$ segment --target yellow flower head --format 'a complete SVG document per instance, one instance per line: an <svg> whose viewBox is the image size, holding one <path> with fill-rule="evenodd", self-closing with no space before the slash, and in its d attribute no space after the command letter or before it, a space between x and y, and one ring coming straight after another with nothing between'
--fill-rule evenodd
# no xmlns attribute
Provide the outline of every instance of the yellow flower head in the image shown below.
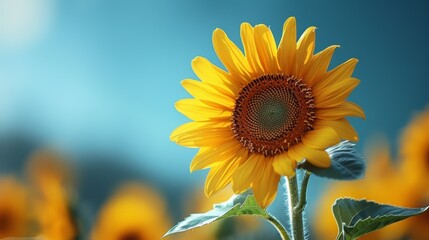
<svg viewBox="0 0 429 240"><path fill-rule="evenodd" d="M76 224L71 214L70 204L71 186L70 178L71 178L70 166L57 154L48 150L39 150L32 155L28 163L27 170L33 189L33 193L35 194L33 203L40 235L49 240L69 240L74 239L77 234Z"/></svg>
<svg viewBox="0 0 429 240"><path fill-rule="evenodd" d="M426 110L416 115L409 125L406 127L401 140L401 154L402 160L400 164L401 180L407 184L408 188L413 190L417 196L415 197L414 202L415 207L421 207L429 205L429 190L428 186L429 182L429 107ZM410 228L409 233L410 239L426 239L429 225L429 213L427 213L409 219L410 223Z"/></svg>
<svg viewBox="0 0 429 240"><path fill-rule="evenodd" d="M409 187L415 187L417 191L421 193L428 203L429 201L429 192L428 188L429 180L429 108L427 110L417 115L407 127L404 132L401 144L401 156L403 159L400 166L403 175L407 176Z"/></svg>
<svg viewBox="0 0 429 240"><path fill-rule="evenodd" d="M188 79L182 81L182 86L195 98L179 100L176 104L177 110L194 121L185 124L175 129L170 138L182 146L201 148L191 163L191 171L207 168L211 168L206 181L205 192L209 196L232 182L234 192L240 193L252 187L256 199L262 207L268 206L275 197L280 176L294 176L297 163L306 160L319 167L330 167L330 159L325 149L338 143L343 139L358 141L357 133L344 117L351 116L365 117L362 109L354 103L347 102L346 98L358 84L359 80L351 76L358 60L353 58L328 72L328 67L334 51L338 46L331 46L314 55L315 43L315 27L308 28L296 42L296 19L292 17L285 21L282 37L278 47L270 29L265 24L253 27L248 23L241 24L241 35L244 53L229 39L223 30L217 28L213 34L213 47L227 71L222 70L203 57L197 57L192 62L192 68L201 81Z"/></svg>
<svg viewBox="0 0 429 240"><path fill-rule="evenodd" d="M60 184L65 185L64 187L68 187L71 183L72 177L72 166L64 158L64 157L53 151L48 149L40 149L35 152L31 155L27 164L27 172L33 183L37 185L42 185L46 182L56 182Z"/></svg>
<svg viewBox="0 0 429 240"><path fill-rule="evenodd" d="M0 239L8 237L24 237L28 236L28 225L30 217L29 211L28 200L28 196L26 188L21 185L15 178L11 177L2 177L0 180Z"/></svg>
<svg viewBox="0 0 429 240"><path fill-rule="evenodd" d="M128 184L120 188L116 193L102 208L99 214L98 219L91 235L91 240L135 240L160 239L168 229L170 222L167 216L165 203L159 195L151 189L147 187L135 184Z"/></svg>

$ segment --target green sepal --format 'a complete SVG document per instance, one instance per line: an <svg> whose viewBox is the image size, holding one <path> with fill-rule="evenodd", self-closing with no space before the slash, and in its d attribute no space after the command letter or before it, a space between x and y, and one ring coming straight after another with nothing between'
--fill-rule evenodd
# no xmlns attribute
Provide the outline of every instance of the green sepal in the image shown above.
<svg viewBox="0 0 429 240"><path fill-rule="evenodd" d="M381 204L371 201L363 200L357 200L349 198L338 198L335 202L332 208L333 212L339 231L337 236L337 240L353 240L365 234L384 227L391 224L422 213L428 210L429 207L423 208L406 208L383 204Z"/></svg>
<svg viewBox="0 0 429 240"><path fill-rule="evenodd" d="M213 209L205 213L192 214L176 225L167 232L164 237L172 234L186 231L209 224L216 221L231 217L243 215L256 215L264 218L268 218L268 214L266 210L261 208L257 203L254 197L250 192L247 192L242 194L237 195L233 195L228 201L218 204L214 205Z"/></svg>

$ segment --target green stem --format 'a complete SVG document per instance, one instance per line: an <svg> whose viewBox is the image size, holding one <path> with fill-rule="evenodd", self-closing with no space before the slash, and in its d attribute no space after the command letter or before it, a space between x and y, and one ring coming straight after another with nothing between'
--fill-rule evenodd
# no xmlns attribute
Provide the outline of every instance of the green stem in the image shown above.
<svg viewBox="0 0 429 240"><path fill-rule="evenodd" d="M307 203L307 199L306 196L307 192L307 188L310 176L311 176L311 172L307 171L305 171L305 174L301 184L301 187L299 195L299 200L298 205L293 208L295 208L294 211L299 211L303 212L304 209Z"/></svg>
<svg viewBox="0 0 429 240"><path fill-rule="evenodd" d="M289 212L291 227L293 238L293 240L303 240L305 239L304 234L304 227L302 213L302 209L299 209L299 195L298 184L296 176L295 176L288 178L288 186L289 208Z"/></svg>
<svg viewBox="0 0 429 240"><path fill-rule="evenodd" d="M283 240L289 240L291 239L287 231L283 225L282 225L280 221L279 221L273 216L269 214L268 215L266 218L276 229L279 233L282 239Z"/></svg>

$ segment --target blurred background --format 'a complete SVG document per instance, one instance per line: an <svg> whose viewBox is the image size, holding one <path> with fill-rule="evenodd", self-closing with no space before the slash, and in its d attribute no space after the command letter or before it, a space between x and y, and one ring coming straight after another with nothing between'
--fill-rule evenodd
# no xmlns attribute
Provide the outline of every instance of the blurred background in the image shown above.
<svg viewBox="0 0 429 240"><path fill-rule="evenodd" d="M397 174L409 154L402 154L404 130L417 117L429 109L428 78L429 54L429 4L425 1L394 1L288 0L252 1L248 0L218 1L194 0L120 1L82 0L69 1L49 0L0 0L0 196L4 196L0 202L0 237L42 235L49 239L101 239L134 240L159 238L167 229L192 212L209 210L198 206L208 206L219 199L205 199L203 192L206 170L189 174L189 165L196 151L175 145L168 139L172 130L188 120L174 109L174 101L189 96L180 85L182 78L196 78L189 64L195 56L202 55L221 67L211 43L212 31L218 27L224 29L232 40L240 45L239 27L244 20L254 25L261 23L268 24L279 42L284 21L290 16L296 16L299 35L309 26L317 26L317 52L332 44L342 45L332 59L331 68L354 56L360 60L354 74L361 82L349 99L359 104L366 112L367 120L350 119L360 136L357 148L367 156L371 169L396 168L390 173L397 182L414 174ZM209 228L168 237L174 239L221 239L278 239L277 232L267 224L246 219L240 220L247 223L220 233ZM306 216L314 231L336 233L336 228L320 231L316 218L332 218L317 212L333 181L312 176L309 189L309 203ZM281 192L270 209L285 223ZM428 133L407 142L419 141L423 147L417 150L429 152L429 130L414 130ZM429 198L418 195L404 205L423 206ZM136 226L136 214L148 220L146 233ZM120 226L108 219L135 219ZM383 195L386 203L404 195ZM411 179L403 188L408 189L420 181ZM425 169L416 163L407 169ZM370 164L381 159L387 159L382 165ZM128 212L117 210L136 204ZM247 234L231 234L244 228ZM362 188L367 185L354 185L348 188ZM429 239L424 235L412 239ZM414 192L429 191L423 187ZM408 234L405 230L394 237ZM229 193L219 197L227 200ZM428 155L421 162L429 162Z"/></svg>

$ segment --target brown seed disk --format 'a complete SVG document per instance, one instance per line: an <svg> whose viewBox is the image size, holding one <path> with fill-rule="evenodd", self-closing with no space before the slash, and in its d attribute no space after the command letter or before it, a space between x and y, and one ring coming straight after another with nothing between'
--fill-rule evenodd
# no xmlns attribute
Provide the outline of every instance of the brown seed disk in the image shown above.
<svg viewBox="0 0 429 240"><path fill-rule="evenodd" d="M232 118L232 130L236 139L246 148L251 152L260 153L267 156L277 154L285 151L291 146L301 141L303 134L309 130L313 129L313 124L315 117L315 110L314 99L310 88L299 79L293 76L286 76L282 74L268 74L255 79L242 88L236 100Z"/></svg>
<svg viewBox="0 0 429 240"><path fill-rule="evenodd" d="M145 238L141 236L142 235L137 232L130 231L125 233L119 237L119 240L144 240Z"/></svg>

